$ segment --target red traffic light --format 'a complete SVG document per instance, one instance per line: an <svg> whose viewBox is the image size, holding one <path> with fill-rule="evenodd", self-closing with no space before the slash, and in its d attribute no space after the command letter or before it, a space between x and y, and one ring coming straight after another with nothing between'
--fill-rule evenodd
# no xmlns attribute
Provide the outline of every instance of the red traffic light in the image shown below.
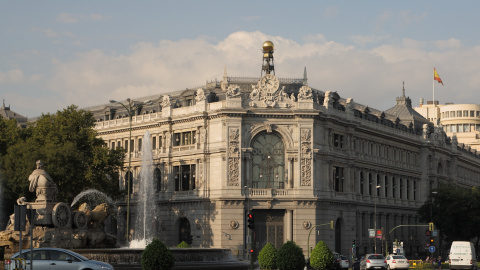
<svg viewBox="0 0 480 270"><path fill-rule="evenodd" d="M248 251L252 254L254 251L255 250L251 249Z"/></svg>

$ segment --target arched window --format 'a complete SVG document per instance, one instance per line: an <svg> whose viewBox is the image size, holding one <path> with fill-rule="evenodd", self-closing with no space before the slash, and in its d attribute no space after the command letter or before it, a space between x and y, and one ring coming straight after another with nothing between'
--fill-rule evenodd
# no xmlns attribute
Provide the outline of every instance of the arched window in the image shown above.
<svg viewBox="0 0 480 270"><path fill-rule="evenodd" d="M285 153L283 141L279 135L275 133L262 132L255 137L252 142L253 154L252 164L253 175L252 188L284 188L285 168Z"/></svg>

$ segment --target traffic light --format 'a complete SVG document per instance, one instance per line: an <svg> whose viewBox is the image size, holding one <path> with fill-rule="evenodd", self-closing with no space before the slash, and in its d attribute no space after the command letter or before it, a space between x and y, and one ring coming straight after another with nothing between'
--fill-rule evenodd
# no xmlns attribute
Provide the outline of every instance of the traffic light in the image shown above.
<svg viewBox="0 0 480 270"><path fill-rule="evenodd" d="M352 240L352 247L355 247L355 240Z"/></svg>
<svg viewBox="0 0 480 270"><path fill-rule="evenodd" d="M431 222L429 224L429 229L430 231L434 231L434 224L435 223Z"/></svg>
<svg viewBox="0 0 480 270"><path fill-rule="evenodd" d="M430 240L430 245L433 246L434 244L434 237L431 237Z"/></svg>
<svg viewBox="0 0 480 270"><path fill-rule="evenodd" d="M430 237L431 235L431 231L430 230L426 230L425 232L425 236Z"/></svg>
<svg viewBox="0 0 480 270"><path fill-rule="evenodd" d="M252 213L248 213L247 216L247 218L248 228L252 230L254 229L254 222L253 215Z"/></svg>
<svg viewBox="0 0 480 270"><path fill-rule="evenodd" d="M334 222L332 219L330 223L330 228L333 229L334 229Z"/></svg>
<svg viewBox="0 0 480 270"><path fill-rule="evenodd" d="M252 254L254 253L254 250L253 249L249 249L249 253Z"/></svg>

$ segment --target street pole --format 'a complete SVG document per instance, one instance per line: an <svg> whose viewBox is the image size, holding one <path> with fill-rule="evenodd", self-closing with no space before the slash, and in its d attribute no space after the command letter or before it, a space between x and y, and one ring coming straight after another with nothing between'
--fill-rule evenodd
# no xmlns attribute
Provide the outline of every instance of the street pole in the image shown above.
<svg viewBox="0 0 480 270"><path fill-rule="evenodd" d="M127 208L126 227L126 231L125 235L126 239L126 242L129 242L129 233L130 211L130 200L131 178L133 173L131 171L131 163L132 145L131 141L132 135L132 126L133 116L138 108L146 104L151 104L150 100L143 102L136 102L127 97L126 101L128 102L128 107L123 104L114 100L110 100L110 103L122 105L127 111L129 116L129 138L127 146L128 161L127 182Z"/></svg>
<svg viewBox="0 0 480 270"><path fill-rule="evenodd" d="M376 245L377 233L377 217L376 206L378 198L378 189L382 186L378 185L376 187L376 193L375 195L376 199L374 205L374 213L375 211L374 218L375 219L374 222L375 231L374 242L374 253L377 253Z"/></svg>

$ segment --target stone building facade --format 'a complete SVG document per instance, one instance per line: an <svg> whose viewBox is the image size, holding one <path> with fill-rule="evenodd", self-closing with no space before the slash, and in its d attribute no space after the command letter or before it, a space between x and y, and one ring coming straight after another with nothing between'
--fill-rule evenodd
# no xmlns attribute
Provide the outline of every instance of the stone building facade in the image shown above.
<svg viewBox="0 0 480 270"><path fill-rule="evenodd" d="M420 225L417 211L432 191L441 183L454 182L466 187L479 185L480 155L459 146L456 141L448 139L441 129L436 128L412 109L410 99L404 94L396 99L396 105L387 111L380 111L341 97L338 93L310 88L306 73L302 79L278 79L273 72L265 72L261 78L228 77L226 70L222 81L208 82L200 88L155 95L137 99L145 105L135 107L135 114L130 118L125 106L113 103L87 108L94 113L97 120L96 129L99 135L111 148L124 147L130 156L133 179L132 203L135 204L142 155L141 142L146 130L150 132L155 170L153 180L156 184L156 199L150 203L158 207L157 214L160 218L154 225L157 236L171 247L192 236L194 247L215 247L230 248L234 254L245 255L248 239L253 239L257 252L269 241L278 247L287 240L293 240L306 251L321 239L333 250L349 256L354 239L357 253L380 252L385 244L370 238L368 229L381 228L388 232L397 225ZM403 241L407 255L425 252L425 227L401 227L390 234L390 241L397 239ZM124 227L126 214L125 204L120 207L118 233L120 240L125 234ZM254 238L247 227L246 214L251 210L256 224ZM121 187L126 189L127 165L118 180ZM332 220L334 225L332 230L329 225Z"/></svg>

